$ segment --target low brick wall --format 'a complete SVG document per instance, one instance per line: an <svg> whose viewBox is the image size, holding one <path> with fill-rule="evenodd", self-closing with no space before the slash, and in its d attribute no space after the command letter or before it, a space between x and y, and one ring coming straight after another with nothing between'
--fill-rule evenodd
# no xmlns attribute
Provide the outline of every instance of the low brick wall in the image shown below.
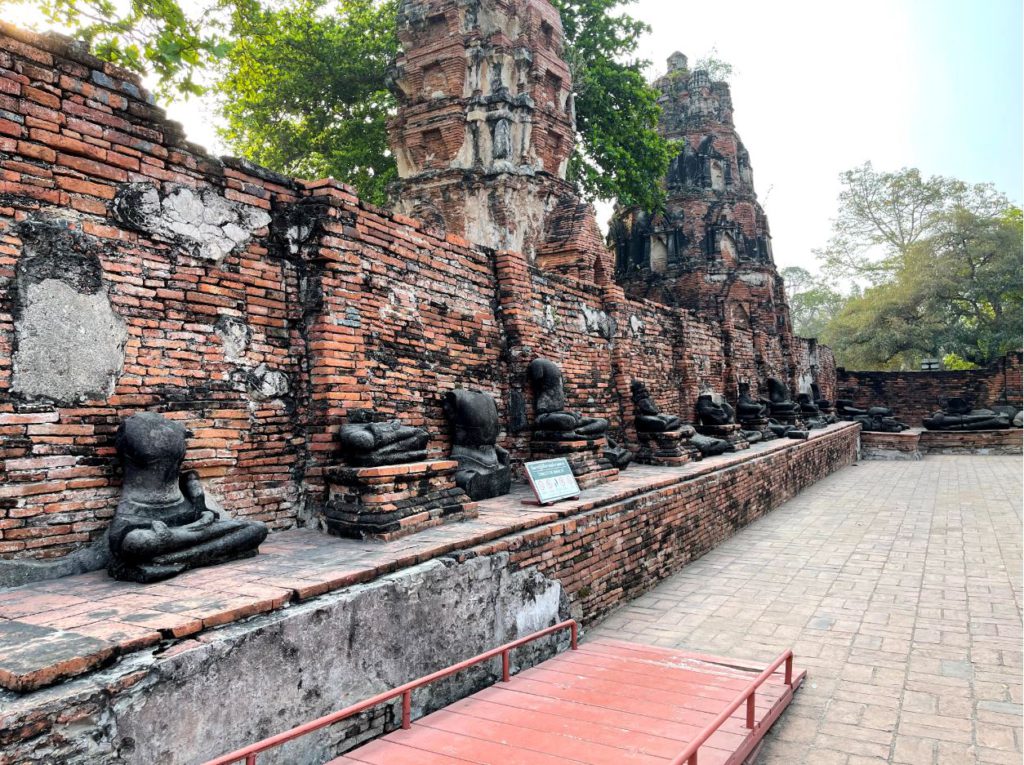
<svg viewBox="0 0 1024 765"><path fill-rule="evenodd" d="M914 427L921 427L923 419L943 407L950 397L963 397L976 407L993 405L1004 395L1013 406L1024 407L1022 395L1022 352L1018 351L1008 354L986 369L962 371L914 372L852 371L842 368L837 369L836 398L851 398L856 407L866 408L877 404L894 408L899 419Z"/></svg>
<svg viewBox="0 0 1024 765"><path fill-rule="evenodd" d="M486 647L483 636L491 633L495 644L564 616L566 601L571 614L589 624L646 590L823 477L855 461L859 425L840 424L805 441L776 441L724 459L678 469L678 480L652 480L650 490L485 543L444 553L435 561L336 592L151 650L135 652L111 667L62 684L21 695L0 691L0 763L82 765L159 762L184 765L289 727L470 656ZM379 716L360 722L348 740L344 729L310 741L321 762L385 723ZM460 695L454 688L416 703L431 707ZM426 587L438 564L446 568L441 589ZM311 761L284 751L267 763ZM454 606L441 601L457 592ZM459 575L481 565L481 573ZM460 608L442 616L436 609Z"/></svg>
<svg viewBox="0 0 1024 765"><path fill-rule="evenodd" d="M923 431L920 435L920 448L924 454L1023 454L1024 431L1015 428L1006 430L952 432L934 431Z"/></svg>
<svg viewBox="0 0 1024 765"><path fill-rule="evenodd" d="M864 460L918 460L922 459L920 448L921 431L916 429L912 429L898 433L861 432L861 442L860 457Z"/></svg>
<svg viewBox="0 0 1024 765"><path fill-rule="evenodd" d="M790 442L788 448L752 455L749 460L607 506L483 545L458 555L459 559L508 551L512 567L534 567L545 576L561 581L573 605L573 614L588 623L601 618L617 606L635 597L724 541L741 528L764 515L825 476L855 462L859 427L851 424L806 442Z"/></svg>

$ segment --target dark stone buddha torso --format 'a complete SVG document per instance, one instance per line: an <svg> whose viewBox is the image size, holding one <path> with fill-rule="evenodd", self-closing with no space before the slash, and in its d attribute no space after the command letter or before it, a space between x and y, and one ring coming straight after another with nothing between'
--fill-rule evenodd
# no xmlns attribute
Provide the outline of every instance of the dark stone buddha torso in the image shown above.
<svg viewBox="0 0 1024 765"><path fill-rule="evenodd" d="M125 419L117 432L116 446L124 471L122 494L108 534L111 556L108 572L115 578L140 582L151 582L171 577L185 570L254 555L269 531L263 523L220 518L206 507L205 495L196 472L179 473L185 455L186 431L183 426L156 413L142 412Z"/></svg>

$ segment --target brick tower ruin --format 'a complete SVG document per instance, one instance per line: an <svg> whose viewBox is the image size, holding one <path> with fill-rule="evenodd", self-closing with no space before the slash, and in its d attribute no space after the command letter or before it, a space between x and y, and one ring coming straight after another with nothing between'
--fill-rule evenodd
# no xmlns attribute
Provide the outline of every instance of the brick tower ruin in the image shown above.
<svg viewBox="0 0 1024 765"><path fill-rule="evenodd" d="M683 142L682 152L672 160L665 182L667 193L666 211L655 216L639 209L617 210L608 236L615 248L615 279L632 298L644 298L694 311L721 324L734 343L729 354L750 357L763 375L793 379L793 334L782 282L774 263L767 217L756 197L749 155L735 129L730 88L725 82L713 81L706 70L690 70L685 54L677 53L668 58L668 72L654 82L663 112L659 129L666 138ZM785 359L785 369L767 359Z"/></svg>
<svg viewBox="0 0 1024 765"><path fill-rule="evenodd" d="M390 126L391 146L397 160L400 179L394 190L395 209L478 244L535 255L544 239L547 216L564 198L576 196L564 178L574 142L574 109L569 69L562 56L563 34L559 14L546 0L403 0L398 11L399 38L403 48L392 73L392 84L401 106Z"/></svg>

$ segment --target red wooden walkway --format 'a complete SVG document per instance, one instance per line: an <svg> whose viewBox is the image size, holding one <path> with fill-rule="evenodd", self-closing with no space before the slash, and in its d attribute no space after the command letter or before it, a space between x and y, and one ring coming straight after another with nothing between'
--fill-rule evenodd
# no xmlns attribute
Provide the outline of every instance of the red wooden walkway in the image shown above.
<svg viewBox="0 0 1024 765"><path fill-rule="evenodd" d="M328 765L561 765L578 762L593 765L668 765L765 669L739 666L732 660L618 641L596 640L561 654L510 679L413 722L410 729L396 731L333 760ZM754 728L747 728L747 704L742 704L699 750L699 765L741 764L755 751L766 732L788 704L805 673L794 674L792 687L785 684L782 666L755 693Z"/></svg>

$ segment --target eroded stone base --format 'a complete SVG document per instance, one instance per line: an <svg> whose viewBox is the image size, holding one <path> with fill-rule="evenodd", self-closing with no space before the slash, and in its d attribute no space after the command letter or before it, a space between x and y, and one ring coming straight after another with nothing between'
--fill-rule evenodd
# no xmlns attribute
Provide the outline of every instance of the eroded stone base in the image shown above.
<svg viewBox="0 0 1024 765"><path fill-rule="evenodd" d="M133 655L114 667L84 678L20 697L0 691L0 762L24 765L97 765L101 763L187 765L201 762L354 703L560 621L568 612L561 584L530 570L511 570L506 553L456 563L443 558L358 586L190 639ZM344 751L395 726L396 706L389 704L259 757L261 765L325 762ZM414 693L413 716L442 707L495 681L501 662L490 662ZM529 666L553 653L555 642L551 640L513 653L515 667Z"/></svg>
<svg viewBox="0 0 1024 765"><path fill-rule="evenodd" d="M643 464L673 466L685 464L703 458L700 452L690 441L690 437L693 433L691 427L674 431L657 433L638 432L638 438L640 445L635 457L636 461Z"/></svg>
<svg viewBox="0 0 1024 765"><path fill-rule="evenodd" d="M919 430L908 430L898 433L862 432L861 437L860 458L864 460L919 460L923 458L919 447L921 434Z"/></svg>
<svg viewBox="0 0 1024 765"><path fill-rule="evenodd" d="M1024 454L1024 431L1018 428L981 431L938 431L920 430L920 444L922 452L929 454L975 454L979 455L1000 454Z"/></svg>
<svg viewBox="0 0 1024 765"><path fill-rule="evenodd" d="M476 505L453 479L459 463L452 461L432 461L370 468L337 467L326 472L329 493L324 515L328 533L341 537L388 540L397 538L443 523L477 517Z"/></svg>
<svg viewBox="0 0 1024 765"><path fill-rule="evenodd" d="M531 446L531 461L563 457L567 460L580 488L584 490L615 479L619 472L604 456L604 452L607 447L607 438L572 441L550 441L535 437Z"/></svg>

